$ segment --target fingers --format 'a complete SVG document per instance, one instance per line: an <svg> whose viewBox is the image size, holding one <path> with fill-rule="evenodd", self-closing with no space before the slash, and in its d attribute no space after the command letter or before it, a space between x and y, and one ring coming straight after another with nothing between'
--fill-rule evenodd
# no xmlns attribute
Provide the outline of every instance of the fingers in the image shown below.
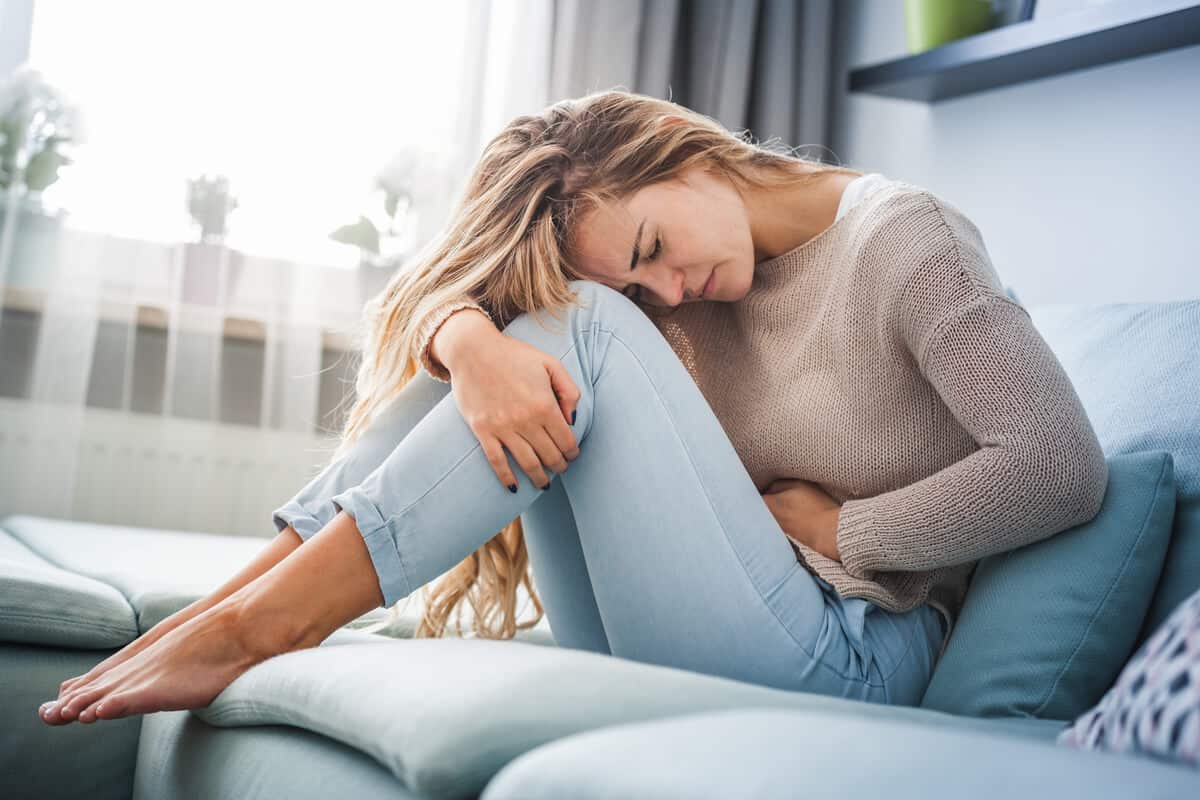
<svg viewBox="0 0 1200 800"><path fill-rule="evenodd" d="M514 432L503 440L504 445L514 457L536 487L540 489L548 488L550 481L535 451L528 441L520 433Z"/></svg>
<svg viewBox="0 0 1200 800"><path fill-rule="evenodd" d="M509 466L501 441L495 436L487 435L480 437L481 446L488 460L501 483L512 492L516 493L518 481Z"/></svg>
<svg viewBox="0 0 1200 800"><path fill-rule="evenodd" d="M557 399L564 420L567 425L574 424L580 392L562 363L556 359L548 358L547 363L547 368L550 378L552 390ZM568 448L560 448L565 453Z"/></svg>
<svg viewBox="0 0 1200 800"><path fill-rule="evenodd" d="M560 475L566 472L569 466L568 461L554 440L544 428L534 428L522 434L534 451L542 466L550 469L555 473ZM561 425L561 418L557 421Z"/></svg>

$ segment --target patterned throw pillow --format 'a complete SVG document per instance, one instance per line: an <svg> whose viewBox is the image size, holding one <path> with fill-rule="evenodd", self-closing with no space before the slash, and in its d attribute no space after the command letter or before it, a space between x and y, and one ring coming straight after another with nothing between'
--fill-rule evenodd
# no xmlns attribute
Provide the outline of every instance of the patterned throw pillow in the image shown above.
<svg viewBox="0 0 1200 800"><path fill-rule="evenodd" d="M1079 717L1056 737L1057 744L1079 748L1143 754L1200 768L1200 590L1177 607L1160 627L1130 659L1115 683L1094 707Z"/></svg>

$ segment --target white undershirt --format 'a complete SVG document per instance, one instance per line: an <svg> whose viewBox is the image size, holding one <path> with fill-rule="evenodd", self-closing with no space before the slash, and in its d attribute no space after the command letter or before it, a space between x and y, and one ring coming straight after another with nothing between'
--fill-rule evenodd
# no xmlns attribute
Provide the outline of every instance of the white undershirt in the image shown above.
<svg viewBox="0 0 1200 800"><path fill-rule="evenodd" d="M843 191L835 219L839 219L854 205L872 192L890 183L890 179L878 172L864 174L850 182Z"/></svg>

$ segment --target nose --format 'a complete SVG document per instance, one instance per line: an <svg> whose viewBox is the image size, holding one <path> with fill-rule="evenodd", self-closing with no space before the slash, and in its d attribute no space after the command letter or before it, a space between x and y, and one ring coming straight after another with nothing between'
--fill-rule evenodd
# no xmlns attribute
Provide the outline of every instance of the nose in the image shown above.
<svg viewBox="0 0 1200 800"><path fill-rule="evenodd" d="M663 285L655 290L658 295L671 306L675 306L687 300L692 299L692 294L688 289L685 275L680 271L673 271L662 281Z"/></svg>

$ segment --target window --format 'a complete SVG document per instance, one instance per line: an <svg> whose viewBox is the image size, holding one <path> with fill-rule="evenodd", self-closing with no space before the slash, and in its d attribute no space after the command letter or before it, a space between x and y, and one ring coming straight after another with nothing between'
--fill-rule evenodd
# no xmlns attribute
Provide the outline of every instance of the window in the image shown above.
<svg viewBox="0 0 1200 800"><path fill-rule="evenodd" d="M308 3L219 0L108 0L102 3L35 0L28 62L81 106L88 139L45 194L46 205L68 210L72 227L165 242L192 240L197 234L186 207L186 180L205 172L227 175L239 206L230 214L227 244L245 252L331 265L354 266L358 251L328 239L329 232L355 220L369 202L373 176L398 151L415 143L433 153L448 152L457 127L454 86L461 80L463 27L471 2L426 4L377 0Z"/></svg>

